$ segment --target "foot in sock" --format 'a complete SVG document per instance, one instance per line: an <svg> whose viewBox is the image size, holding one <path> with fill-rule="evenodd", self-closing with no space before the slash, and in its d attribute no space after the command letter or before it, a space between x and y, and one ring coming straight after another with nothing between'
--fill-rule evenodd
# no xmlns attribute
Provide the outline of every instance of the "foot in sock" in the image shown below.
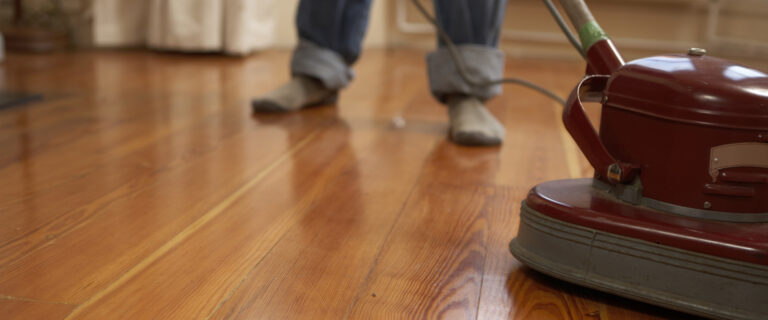
<svg viewBox="0 0 768 320"><path fill-rule="evenodd" d="M325 88L320 81L309 77L299 75L293 77L289 82L278 88L252 101L252 107L254 112L289 112L316 105L334 103L337 97L337 91Z"/></svg>
<svg viewBox="0 0 768 320"><path fill-rule="evenodd" d="M470 96L460 95L449 96L447 101L449 110L450 126L450 137L457 144L469 146L488 146L501 144L505 135L505 129L493 116L485 107L479 99Z"/></svg>

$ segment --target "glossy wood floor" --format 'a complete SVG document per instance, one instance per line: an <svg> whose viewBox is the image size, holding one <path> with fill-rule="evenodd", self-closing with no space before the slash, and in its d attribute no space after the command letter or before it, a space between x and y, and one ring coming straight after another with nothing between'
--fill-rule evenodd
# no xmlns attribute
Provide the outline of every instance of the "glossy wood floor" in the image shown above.
<svg viewBox="0 0 768 320"><path fill-rule="evenodd" d="M520 319L637 319L684 318L681 314L577 287L539 274L521 265L509 254L506 246L517 230L519 204L531 186L545 180L589 176L591 171L559 122L559 106L535 93L511 86L488 106L507 128L506 144L499 148L461 148L446 141L446 111L429 95L422 51L367 51L356 67L358 78L341 96L338 106L317 108L294 114L252 116L248 100L286 81L289 51L269 51L245 59L203 55L183 55L141 52L89 52L7 57L2 67L2 89L45 93L45 101L0 111L0 319L364 319L375 318ZM565 95L580 77L582 66L577 63L510 59L507 74L523 76Z"/></svg>

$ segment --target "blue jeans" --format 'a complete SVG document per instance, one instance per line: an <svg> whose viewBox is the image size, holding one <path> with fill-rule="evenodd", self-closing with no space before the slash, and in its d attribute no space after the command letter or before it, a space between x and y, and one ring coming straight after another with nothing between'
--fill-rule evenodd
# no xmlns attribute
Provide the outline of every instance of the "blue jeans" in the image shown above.
<svg viewBox="0 0 768 320"><path fill-rule="evenodd" d="M308 76L318 79L328 88L339 89L346 87L354 76L351 67L360 55L362 42L367 25L370 7L372 0L301 0L298 10L296 20L300 41L295 50L291 64L291 74ZM477 81L484 81L502 78L504 68L504 54L497 49L499 37L507 0L434 0L436 18L451 39L457 46L459 53L464 59L467 70L470 76ZM443 47L442 41L438 41L438 48L427 55L427 65L431 91L435 97L444 102L448 94L466 94L485 100L501 93L501 85L474 87L461 78L447 49Z"/></svg>

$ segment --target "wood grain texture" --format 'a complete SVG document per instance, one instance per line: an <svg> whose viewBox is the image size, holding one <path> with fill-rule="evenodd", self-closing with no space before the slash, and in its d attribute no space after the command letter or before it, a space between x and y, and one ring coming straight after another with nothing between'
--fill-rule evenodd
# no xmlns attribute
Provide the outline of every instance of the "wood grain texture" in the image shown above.
<svg viewBox="0 0 768 320"><path fill-rule="evenodd" d="M484 216L485 199L492 195L492 189L484 187L464 187L425 182L414 193L388 239L366 284L360 288L359 298L350 312L351 318L382 318L388 316L399 318L475 318L482 284L482 274L487 242L487 221Z"/></svg>
<svg viewBox="0 0 768 320"><path fill-rule="evenodd" d="M39 91L47 96L41 103L0 111L0 298L0 319L325 319L418 318L473 319L683 319L684 315L575 286L537 273L519 264L506 249L517 228L520 203L530 187L541 181L591 175L590 168L559 122L559 107L538 94L516 87L505 87L505 94L488 102L488 107L508 129L503 147L469 149L446 141L447 113L429 94L422 51L375 50L367 52L356 67L358 77L342 94L339 104L291 114L251 115L248 101L287 80L288 51L268 51L245 59L206 55L181 55L131 51L104 51L8 56L0 74L2 89ZM526 77L565 96L582 75L581 63L509 59L506 73ZM599 121L599 107L587 107L592 121Z"/></svg>
<svg viewBox="0 0 768 320"><path fill-rule="evenodd" d="M374 145L385 146L397 151L397 157L383 157L382 149L370 150L359 150L357 160L329 186L327 192L335 200L318 202L295 227L288 231L273 250L282 254L267 257L244 279L242 287L252 289L240 290L221 306L213 318L233 318L250 319L255 317L278 318L288 314L301 318L342 318L347 311L346 305L355 297L356 289L365 278L397 215L411 190L407 188L390 188L391 183L412 184L420 169L422 160L436 139L432 136L406 136L395 133L379 137ZM333 221L333 227L319 227ZM348 186L358 186L354 190Z"/></svg>
<svg viewBox="0 0 768 320"><path fill-rule="evenodd" d="M0 296L0 316L4 319L61 319L74 310L75 305L56 303L43 302L26 299L20 299L12 297Z"/></svg>

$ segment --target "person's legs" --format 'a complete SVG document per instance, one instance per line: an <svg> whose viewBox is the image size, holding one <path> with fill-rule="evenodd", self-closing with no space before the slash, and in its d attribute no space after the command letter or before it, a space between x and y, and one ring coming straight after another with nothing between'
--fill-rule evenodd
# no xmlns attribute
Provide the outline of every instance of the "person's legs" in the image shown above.
<svg viewBox="0 0 768 320"><path fill-rule="evenodd" d="M293 111L309 106L335 100L337 91L347 86L354 76L350 67L359 57L367 23L369 11L372 0L301 0L297 12L296 21L299 37L299 42L294 51L291 63L292 80L281 87L253 101L252 105L255 111Z"/></svg>
<svg viewBox="0 0 768 320"><path fill-rule="evenodd" d="M502 78L504 69L504 54L496 48L506 8L507 0L434 0L436 17L441 26L456 45L459 54L463 59L467 73L475 82L484 82ZM468 83L461 77L448 49L443 42L439 41L438 48L427 56L427 64L432 94L439 100L448 105L451 129L451 138L457 143L467 145L495 145L501 143L505 134L503 126L485 109L482 102L501 93L501 85L483 86L474 86Z"/></svg>

